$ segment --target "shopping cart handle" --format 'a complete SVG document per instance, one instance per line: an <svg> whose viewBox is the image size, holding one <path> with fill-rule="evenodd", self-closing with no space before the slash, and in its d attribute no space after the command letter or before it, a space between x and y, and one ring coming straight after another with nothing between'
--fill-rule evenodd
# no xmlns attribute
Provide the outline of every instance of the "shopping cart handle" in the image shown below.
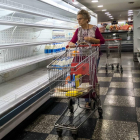
<svg viewBox="0 0 140 140"><path fill-rule="evenodd" d="M100 47L100 44L91 44L92 47ZM89 45L80 45L77 47L89 47ZM70 46L68 45L65 47L68 48ZM76 48L76 45L75 46ZM74 46L73 45L73 47L74 47Z"/></svg>
<svg viewBox="0 0 140 140"><path fill-rule="evenodd" d="M116 40L121 41L123 39L105 39L105 41L115 41Z"/></svg>

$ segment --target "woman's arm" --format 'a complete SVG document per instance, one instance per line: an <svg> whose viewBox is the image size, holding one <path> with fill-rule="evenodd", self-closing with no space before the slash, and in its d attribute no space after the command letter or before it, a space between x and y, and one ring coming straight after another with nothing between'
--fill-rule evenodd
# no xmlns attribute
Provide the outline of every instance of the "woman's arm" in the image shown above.
<svg viewBox="0 0 140 140"><path fill-rule="evenodd" d="M100 32L98 26L95 32L95 37L98 41L99 39L99 44L104 44L105 42L105 40Z"/></svg>
<svg viewBox="0 0 140 140"><path fill-rule="evenodd" d="M72 38L68 45L72 48L76 46L75 43L77 42L78 38L78 28L75 32L75 33Z"/></svg>

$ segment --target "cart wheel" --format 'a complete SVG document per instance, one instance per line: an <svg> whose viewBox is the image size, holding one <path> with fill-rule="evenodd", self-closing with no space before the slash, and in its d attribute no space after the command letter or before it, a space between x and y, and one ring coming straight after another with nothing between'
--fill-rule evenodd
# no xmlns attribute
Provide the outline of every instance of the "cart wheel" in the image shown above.
<svg viewBox="0 0 140 140"><path fill-rule="evenodd" d="M95 108L95 101L93 100L91 100L90 107L91 105L91 110L94 110Z"/></svg>
<svg viewBox="0 0 140 140"><path fill-rule="evenodd" d="M112 70L114 70L114 65L112 63Z"/></svg>
<svg viewBox="0 0 140 140"><path fill-rule="evenodd" d="M68 103L68 107L70 112L73 113L74 112L73 101L71 98Z"/></svg>
<svg viewBox="0 0 140 140"><path fill-rule="evenodd" d="M101 107L98 108L99 118L102 119L103 117L102 114L103 116L103 111Z"/></svg>
<svg viewBox="0 0 140 140"><path fill-rule="evenodd" d="M62 130L58 130L57 133L58 136L61 137L62 137Z"/></svg>
<svg viewBox="0 0 140 140"><path fill-rule="evenodd" d="M77 140L78 137L78 133L72 133L72 136L74 140Z"/></svg>
<svg viewBox="0 0 140 140"><path fill-rule="evenodd" d="M73 115L74 111L74 107L72 105L70 109L69 108L70 113L72 113Z"/></svg>

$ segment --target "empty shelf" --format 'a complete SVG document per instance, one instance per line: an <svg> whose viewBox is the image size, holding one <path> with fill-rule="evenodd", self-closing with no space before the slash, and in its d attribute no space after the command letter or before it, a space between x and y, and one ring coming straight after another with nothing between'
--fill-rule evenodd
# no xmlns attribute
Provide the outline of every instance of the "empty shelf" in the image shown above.
<svg viewBox="0 0 140 140"><path fill-rule="evenodd" d="M16 22L10 21L6 21L0 20L0 25L7 25L20 26L34 27L39 28L51 28L58 29L71 30L75 30L75 28L70 28L59 26L43 25L39 24L28 23Z"/></svg>
<svg viewBox="0 0 140 140"><path fill-rule="evenodd" d="M44 69L39 69L31 72L19 77L7 82L1 84L0 87L1 94L0 95L0 114L4 113L6 111L17 104L18 103L19 103L23 100L30 96L40 89L45 86L49 83L48 80L49 76L46 70L46 67L45 69L43 68Z"/></svg>
<svg viewBox="0 0 140 140"><path fill-rule="evenodd" d="M37 41L31 42L33 41L27 42L18 43L8 44L0 45L0 49L4 49L13 48L25 46L29 46L38 45L49 44L53 43L66 42L71 40L65 39L63 40L56 40L42 41Z"/></svg>
<svg viewBox="0 0 140 140"><path fill-rule="evenodd" d="M63 16L62 16L58 14L51 13L51 12L40 9L27 5L26 5L12 1L8 0L0 0L0 8L1 8L14 11L21 12L34 15L45 17L49 18L56 19L69 22L73 23L77 23L76 19L70 18Z"/></svg>
<svg viewBox="0 0 140 140"><path fill-rule="evenodd" d="M64 53L64 51L59 53L53 54L49 54L51 55L46 54L42 54L34 56L21 59L13 61L2 63L0 65L0 74L8 72L21 68L37 63L42 61L56 57Z"/></svg>

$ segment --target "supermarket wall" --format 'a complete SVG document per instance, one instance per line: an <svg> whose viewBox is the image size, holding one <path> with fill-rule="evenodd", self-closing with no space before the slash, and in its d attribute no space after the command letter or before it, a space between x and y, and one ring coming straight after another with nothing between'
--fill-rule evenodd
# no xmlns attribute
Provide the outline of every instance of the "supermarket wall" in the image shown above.
<svg viewBox="0 0 140 140"><path fill-rule="evenodd" d="M91 15L91 19L90 24L98 26L97 25L98 21L97 18L96 18L92 16Z"/></svg>

